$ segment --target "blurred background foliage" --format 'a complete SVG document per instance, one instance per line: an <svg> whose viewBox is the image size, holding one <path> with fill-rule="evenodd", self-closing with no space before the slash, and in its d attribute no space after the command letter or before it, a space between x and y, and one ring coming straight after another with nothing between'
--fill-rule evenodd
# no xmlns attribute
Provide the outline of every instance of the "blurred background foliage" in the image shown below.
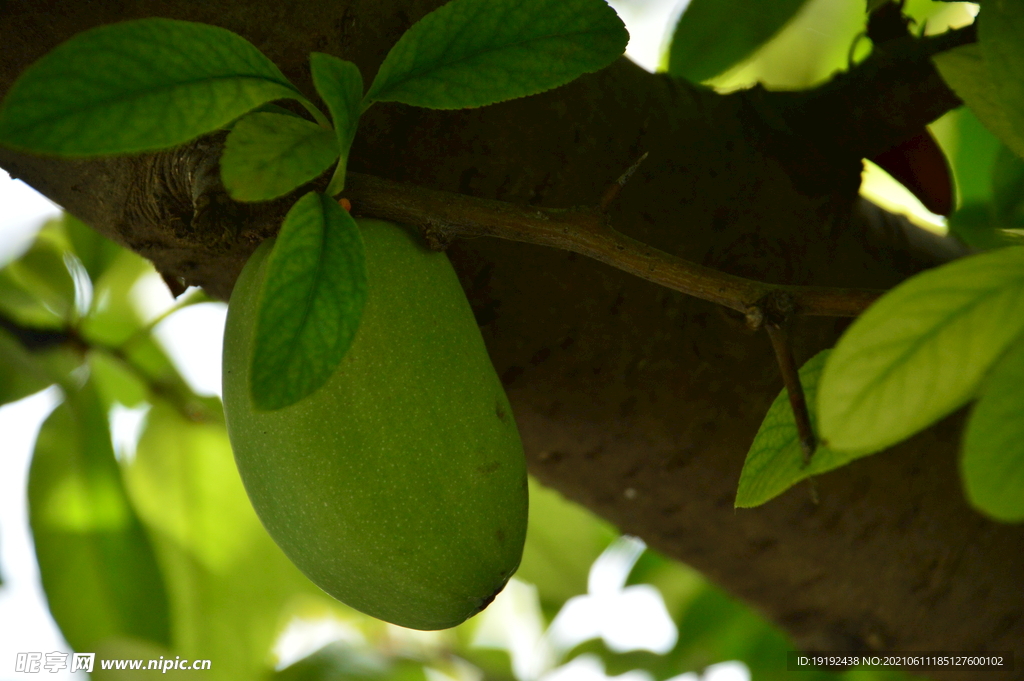
<svg viewBox="0 0 1024 681"><path fill-rule="evenodd" d="M193 306L216 306L197 290L155 315L144 292L162 284L148 262L99 236L72 216L48 221L30 246L0 268L0 403L7 404L54 385L58 404L39 433L28 481L29 516L41 577L53 617L71 648L109 658L181 657L214 661L206 679L276 679L291 681L550 681L628 675L630 681L713 678L718 663L740 661L748 671L727 678L782 679L791 644L783 633L690 568L660 556L559 495L532 482L529 531L523 561L515 579L485 612L453 630L427 633L409 631L368 618L325 596L292 566L264 531L241 488L217 397L198 393L156 331L162 322ZM675 33L691 43L718 46L701 52L666 40L660 66L727 92L761 82L776 88L804 88L818 83L870 53L863 0L780 1L772 17L742 12L752 3L720 0L718 11L697 0ZM949 220L949 229L969 244L983 248L1021 237L1024 163L1006 149L964 108L931 126L955 172L960 208ZM970 4L909 0L905 6L918 31L935 32L971 21L976 8ZM939 231L946 227L881 171L871 169L863 192ZM807 671L802 680L880 681L907 678L899 673L851 670L842 675ZM642 11L643 0L617 0L623 15ZM128 673L95 671L93 678L134 678Z"/></svg>

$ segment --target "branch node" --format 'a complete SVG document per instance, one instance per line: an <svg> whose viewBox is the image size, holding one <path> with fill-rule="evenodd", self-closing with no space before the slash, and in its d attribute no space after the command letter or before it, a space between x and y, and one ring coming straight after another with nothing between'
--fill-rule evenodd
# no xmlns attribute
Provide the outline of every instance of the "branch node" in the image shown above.
<svg viewBox="0 0 1024 681"><path fill-rule="evenodd" d="M796 302L792 294L786 291L778 289L774 289L764 296L760 303L767 321L782 327L787 326L796 311Z"/></svg>
<svg viewBox="0 0 1024 681"><path fill-rule="evenodd" d="M422 235L429 250L441 252L446 251L452 241L452 237L448 230L438 223L431 222L422 228Z"/></svg>
<svg viewBox="0 0 1024 681"><path fill-rule="evenodd" d="M762 307L755 304L747 308L744 314L748 328L753 331L759 330L762 326L765 320L765 316Z"/></svg>

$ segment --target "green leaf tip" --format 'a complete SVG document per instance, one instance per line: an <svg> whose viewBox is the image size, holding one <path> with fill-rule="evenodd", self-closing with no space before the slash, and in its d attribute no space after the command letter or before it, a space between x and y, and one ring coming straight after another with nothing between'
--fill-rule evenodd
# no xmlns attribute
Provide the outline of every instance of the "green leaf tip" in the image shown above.
<svg viewBox="0 0 1024 681"><path fill-rule="evenodd" d="M81 157L139 152L172 147L218 129L267 101L291 98L311 106L269 59L244 38L223 28L197 23L152 17L97 27L76 35L38 60L17 79L0 108L0 144L31 152Z"/></svg>
<svg viewBox="0 0 1024 681"><path fill-rule="evenodd" d="M327 195L311 192L298 200L288 213L265 265L266 273L262 286L257 317L251 388L253 401L258 409L271 410L287 407L312 393L327 381L349 348L355 336L367 295L365 256L361 234L353 218Z"/></svg>
<svg viewBox="0 0 1024 681"><path fill-rule="evenodd" d="M978 44L988 68L988 76L995 96L1003 107L1004 122L1010 128L998 130L994 125L992 129L1016 154L1024 156L1024 6L1019 2L998 1L986 3L983 17L978 23ZM973 108L973 101L965 98L965 102Z"/></svg>
<svg viewBox="0 0 1024 681"><path fill-rule="evenodd" d="M1024 134L1017 129L997 89L992 71L980 44L972 43L932 56L933 60L944 81L960 97L986 128L1017 154L1024 155Z"/></svg>
<svg viewBox="0 0 1024 681"><path fill-rule="evenodd" d="M740 476L735 503L736 508L749 508L761 505L781 494L804 479L833 470L870 453L866 451L856 452L836 452L820 442L810 461L805 464L798 431L785 387L773 402L761 425L749 450ZM817 431L816 397L822 373L831 350L823 350L806 362L799 371L800 380L804 390L812 427Z"/></svg>
<svg viewBox="0 0 1024 681"><path fill-rule="evenodd" d="M338 149L341 158L327 191L327 195L334 196L344 188L344 181L349 151L355 135L362 110L363 88L362 76L355 64L326 54L313 52L310 57L312 75L315 87L326 104L333 119Z"/></svg>
<svg viewBox="0 0 1024 681"><path fill-rule="evenodd" d="M1024 330L1024 247L1009 247L961 259L914 276L884 295L852 324L831 355L821 379L818 406L822 437L836 450L884 449L914 434L972 400L986 372Z"/></svg>
<svg viewBox="0 0 1024 681"><path fill-rule="evenodd" d="M692 0L686 7L675 28L668 52L668 74L697 82L702 82L724 72L748 57L775 35L799 12L808 0L774 0L770 2L749 2L745 0Z"/></svg>
<svg viewBox="0 0 1024 681"><path fill-rule="evenodd" d="M602 0L454 0L427 15L407 31L387 55L366 96L366 101L390 101L437 109L451 109L477 107L542 92L567 83L584 74L602 69L624 53L629 34L615 12Z"/></svg>
<svg viewBox="0 0 1024 681"><path fill-rule="evenodd" d="M1024 421L1021 417L1024 412L1024 334L1014 340L1009 351L995 364L982 389L982 395L973 409L964 434L960 467L967 497L973 506L992 518L1004 522L1024 522Z"/></svg>

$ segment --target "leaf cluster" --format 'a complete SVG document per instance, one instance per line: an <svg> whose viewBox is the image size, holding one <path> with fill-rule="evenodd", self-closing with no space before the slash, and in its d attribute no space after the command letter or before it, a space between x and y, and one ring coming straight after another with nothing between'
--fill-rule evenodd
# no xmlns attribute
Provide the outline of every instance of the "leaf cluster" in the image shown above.
<svg viewBox="0 0 1024 681"><path fill-rule="evenodd" d="M361 114L376 101L443 109L478 107L548 90L603 67L622 54L629 35L613 10L600 0L454 0L422 18L404 34L388 54L365 94L361 73L354 64L324 53L312 53L310 63L314 85L330 114L329 119L257 48L240 36L215 26L165 19L145 19L95 28L77 35L43 57L18 78L0 108L0 143L29 152L77 157L121 154L169 148L222 128L230 130L220 162L222 182L230 195L238 201L263 201L285 196L335 166L326 194L312 192L299 199L285 217L270 264L257 323L252 391L256 405L273 410L295 403L324 384L342 358L356 334L366 294L365 256L356 223L331 199L343 190L346 164ZM313 121L273 103L278 100L296 100Z"/></svg>
<svg viewBox="0 0 1024 681"><path fill-rule="evenodd" d="M799 372L820 446L808 462L800 451L796 424L783 391L772 405L747 455L736 498L737 507L759 506L802 480L813 477L903 441L960 408L973 403L961 448L961 474L967 498L980 512L1003 522L1024 522L1024 452L1020 429L1024 390L1019 382L1024 325L1024 258L1021 203L1024 192L1024 136L1024 91L1019 87L1024 69L1024 9L1012 3L987 3L981 8L977 42L934 56L940 74L970 108L958 113L960 147L953 162L960 190L961 208L949 218L949 232L980 253L918 275L884 295L850 327L835 349L815 355Z"/></svg>
<svg viewBox="0 0 1024 681"><path fill-rule="evenodd" d="M999 520L1016 523L1024 519L1024 422L1018 417L1024 408L1024 383L1020 383L1024 360L1024 248L1008 247L965 258L913 277L886 294L851 326L834 350L820 353L806 363L799 374L811 409L811 419L821 436L821 445L808 465L800 454L796 425L783 392L776 400L762 424L745 462L735 505L756 507L803 479L827 471L900 442L970 402L976 401L963 440L961 470L968 498L978 509Z"/></svg>

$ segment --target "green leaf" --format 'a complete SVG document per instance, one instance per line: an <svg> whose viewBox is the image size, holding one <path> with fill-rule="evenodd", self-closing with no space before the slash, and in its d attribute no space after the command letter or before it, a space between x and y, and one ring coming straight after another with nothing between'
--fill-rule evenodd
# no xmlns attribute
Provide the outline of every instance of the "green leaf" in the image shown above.
<svg viewBox="0 0 1024 681"><path fill-rule="evenodd" d="M275 681L427 681L420 661L386 658L375 651L362 649L340 641L336 641L323 647L304 658L279 671L271 679Z"/></svg>
<svg viewBox="0 0 1024 681"><path fill-rule="evenodd" d="M310 192L301 198L287 214L267 264L267 273L261 294L253 356L252 393L255 406L264 409L278 409L294 403L316 390L328 379L349 348L357 330L367 291L364 249L361 234L353 218L328 196Z"/></svg>
<svg viewBox="0 0 1024 681"><path fill-rule="evenodd" d="M219 128L266 101L290 98L311 106L271 61L244 38L216 26L167 19L149 18L98 27L76 35L34 63L14 83L0 109L0 143L26 151L73 156L109 155L159 149L178 145Z"/></svg>
<svg viewBox="0 0 1024 681"><path fill-rule="evenodd" d="M70 319L74 309L75 295L75 286L64 260L64 247L53 234L41 234L27 252L0 272L0 310L4 315L25 326L41 328L60 328Z"/></svg>
<svg viewBox="0 0 1024 681"><path fill-rule="evenodd" d="M964 436L961 470L967 496L972 505L995 519L1005 522L1024 522L1024 400L1024 335L1014 341L1009 352L996 363L984 385L982 395L972 411Z"/></svg>
<svg viewBox="0 0 1024 681"><path fill-rule="evenodd" d="M1002 147L997 154L992 171L992 201L994 213L1001 227L1009 228L1020 227L1024 222L1024 159L1015 155L1007 147Z"/></svg>
<svg viewBox="0 0 1024 681"><path fill-rule="evenodd" d="M805 466L796 425L785 387L774 401L763 421L748 452L740 477L735 504L737 508L756 507L779 495L802 480L840 467L868 453L836 452L820 443L809 463ZM817 433L816 399L820 377L831 350L825 350L818 353L801 367L799 374L804 391L812 426Z"/></svg>
<svg viewBox="0 0 1024 681"><path fill-rule="evenodd" d="M135 298L132 294L144 277L159 277L150 262L131 251L122 249L107 267L102 275L93 282L95 304L81 322L79 331L90 342L113 346L119 346L143 327L144 323Z"/></svg>
<svg viewBox="0 0 1024 681"><path fill-rule="evenodd" d="M332 117L337 137L337 143L341 158L338 167L327 191L328 196L336 196L344 187L344 180L349 152L356 132L362 108L363 86L362 76L355 64L326 54L313 52L310 57L312 75L315 87L325 102Z"/></svg>
<svg viewBox="0 0 1024 681"><path fill-rule="evenodd" d="M1016 153L1024 156L1024 149L1018 145L1024 134L1024 6L1016 0L994 0L986 4L983 18L978 24L978 42L987 64L990 81L994 87L994 95L998 97L1003 107L1007 121L1013 132L1013 139L1003 139Z"/></svg>
<svg viewBox="0 0 1024 681"><path fill-rule="evenodd" d="M94 349L87 354L90 379L95 385L102 402L109 407L116 403L132 408L139 407L150 399L149 390L139 375L133 373L124 363L105 351Z"/></svg>
<svg viewBox="0 0 1024 681"><path fill-rule="evenodd" d="M222 129L229 131L233 129L237 122L249 114L258 113L273 113L298 118L305 121L309 120L284 107L274 103L265 103L253 109L246 114L223 126Z"/></svg>
<svg viewBox="0 0 1024 681"><path fill-rule="evenodd" d="M1018 131L1012 121L1003 101L998 92L984 53L978 44L970 44L932 56L933 60L945 81L989 130L1018 155L1024 155L1024 134ZM979 22L984 25L989 21Z"/></svg>
<svg viewBox="0 0 1024 681"><path fill-rule="evenodd" d="M113 636L128 636L165 644L170 642L168 604L163 581L147 536L128 501L111 444L107 416L91 384L80 389L66 388L66 401L53 412L40 429L30 470L28 486L29 516L43 585L52 614L74 650L93 650L100 641Z"/></svg>
<svg viewBox="0 0 1024 681"><path fill-rule="evenodd" d="M295 116L272 113L251 113L237 122L228 136L220 162L222 181L230 196L238 201L265 201L282 196L320 175L338 158L339 150L333 131Z"/></svg>
<svg viewBox="0 0 1024 681"><path fill-rule="evenodd" d="M218 571L240 559L248 545L264 532L254 515L240 482L222 424L190 423L163 401L157 401L152 408L138 446L136 458L128 467L126 478L134 505L145 522L163 537L172 541L209 569Z"/></svg>
<svg viewBox="0 0 1024 681"><path fill-rule="evenodd" d="M158 277L152 264L131 251L122 248L95 285L94 300L99 301L79 325L79 332L87 342L118 349L119 359L106 352L104 359L89 357L102 395L129 405L139 399L138 390L142 385L146 386L147 398L158 395L172 402L196 420L221 421L222 415L219 400L214 397L203 397L195 394L151 333L137 306L135 291L145 279Z"/></svg>
<svg viewBox="0 0 1024 681"><path fill-rule="evenodd" d="M968 257L914 276L886 294L853 323L828 359L819 387L818 412L822 437L829 447L838 450L880 450L916 433L972 399L983 376L1024 327L1024 248L1012 247Z"/></svg>
<svg viewBox="0 0 1024 681"><path fill-rule="evenodd" d="M780 30L801 8L808 0L775 0L771 2L750 2L746 0L692 0L684 11L675 29L669 51L668 72L674 76L686 78L694 82L701 82L721 73L750 55Z"/></svg>
<svg viewBox="0 0 1024 681"><path fill-rule="evenodd" d="M117 244L103 236L69 213L63 213L63 226L73 250L82 263L93 282L97 281L123 249Z"/></svg>
<svg viewBox="0 0 1024 681"><path fill-rule="evenodd" d="M968 107L962 107L954 113L956 123L957 141L951 159L959 195L959 202L962 206L974 203L984 203L990 200L992 192L992 171L998 154L1003 146L995 136L980 122L975 114Z"/></svg>
<svg viewBox="0 0 1024 681"><path fill-rule="evenodd" d="M969 246L981 250L988 250L1016 244L1024 244L1024 239L1019 235L1002 228L991 206L976 203L964 206L948 218L949 232Z"/></svg>
<svg viewBox="0 0 1024 681"><path fill-rule="evenodd" d="M129 368L132 374L149 387L149 397L161 397L172 403L191 419L200 422L221 422L223 417L219 399L211 396L200 396L195 393L181 375L162 347L152 335L147 334L139 337L124 348L125 368ZM119 388L130 394L131 386L122 384Z"/></svg>
<svg viewBox="0 0 1024 681"><path fill-rule="evenodd" d="M14 337L2 328L0 328L0 405L16 401L45 388L52 382L33 357Z"/></svg>
<svg viewBox="0 0 1024 681"><path fill-rule="evenodd" d="M300 597L322 603L329 600L295 568L266 533L247 498L234 461L226 430L222 423L198 423L187 420L165 402L157 400L149 413L135 458L127 467L125 477L129 495L138 513L151 532L174 608L173 614L174 652L184 657L213 660L212 669L201 674L212 681L265 678L270 671L270 649L282 625L288 621L291 601Z"/></svg>
<svg viewBox="0 0 1024 681"><path fill-rule="evenodd" d="M446 109L477 107L538 93L568 83L581 75L601 69L623 54L629 36L619 18L603 0L454 0L425 16L405 33L387 55L366 96L366 101L391 101L431 108Z"/></svg>

